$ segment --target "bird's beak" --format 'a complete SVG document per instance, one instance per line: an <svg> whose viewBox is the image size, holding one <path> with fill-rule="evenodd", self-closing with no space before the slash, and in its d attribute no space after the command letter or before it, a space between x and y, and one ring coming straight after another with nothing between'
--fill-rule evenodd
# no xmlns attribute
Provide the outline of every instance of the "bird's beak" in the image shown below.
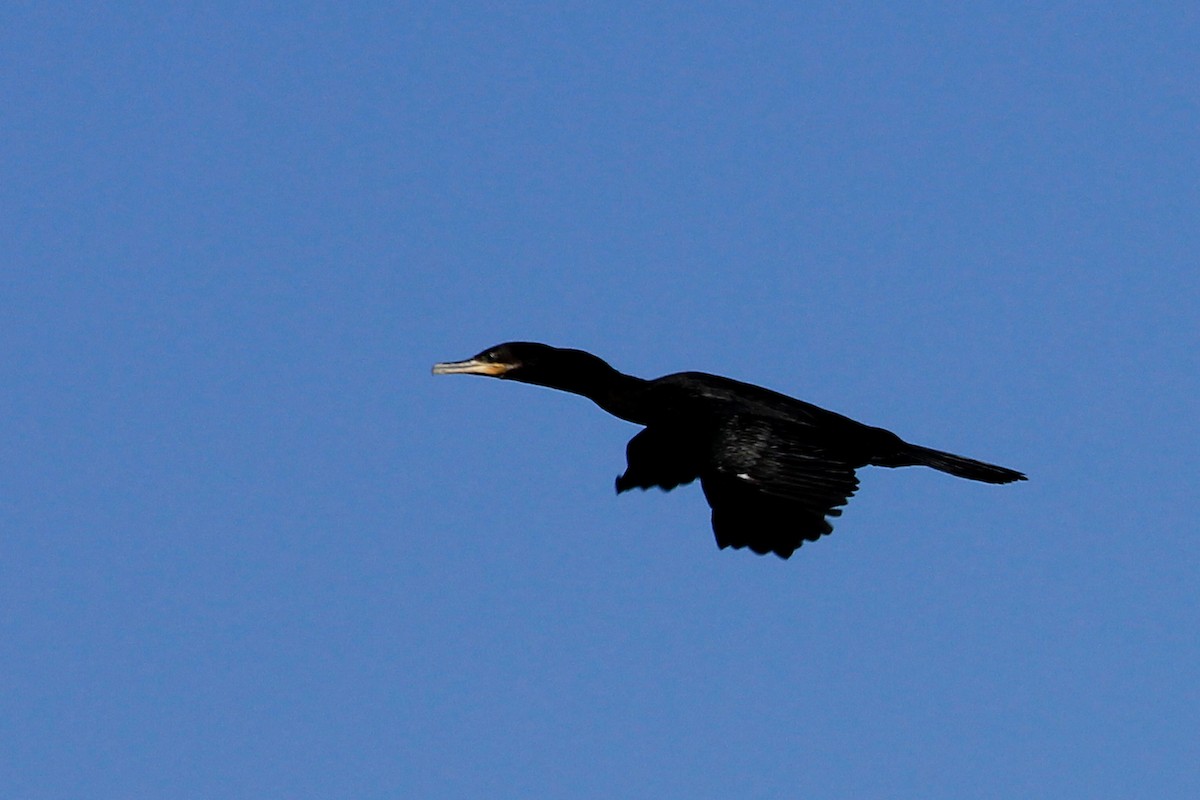
<svg viewBox="0 0 1200 800"><path fill-rule="evenodd" d="M484 361L474 358L463 361L439 363L435 364L432 369L433 375L454 374L473 374L497 377L501 376L516 365L512 364Z"/></svg>

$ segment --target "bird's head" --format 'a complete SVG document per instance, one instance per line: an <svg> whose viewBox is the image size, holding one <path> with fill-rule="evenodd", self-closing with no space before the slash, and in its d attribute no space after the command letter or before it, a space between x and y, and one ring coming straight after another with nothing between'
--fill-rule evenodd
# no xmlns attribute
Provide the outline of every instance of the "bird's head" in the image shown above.
<svg viewBox="0 0 1200 800"><path fill-rule="evenodd" d="M433 374L469 374L489 376L552 387L561 387L573 377L603 371L611 372L612 368L599 358L583 351L560 348L533 342L509 342L491 347L464 361L438 363L433 366Z"/></svg>

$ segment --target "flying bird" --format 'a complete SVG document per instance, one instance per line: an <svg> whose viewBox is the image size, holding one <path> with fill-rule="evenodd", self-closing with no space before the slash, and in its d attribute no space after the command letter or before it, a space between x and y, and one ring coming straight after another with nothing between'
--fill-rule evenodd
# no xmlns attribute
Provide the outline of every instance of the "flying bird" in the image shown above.
<svg viewBox="0 0 1200 800"><path fill-rule="evenodd" d="M681 372L650 380L624 374L588 352L529 342L510 342L492 347L467 360L435 364L433 374L474 374L538 385L584 396L614 416L645 427L626 444L627 470L616 479L616 492L655 487L668 491L698 479L712 512L711 523L719 547L748 548L756 553L789 558L803 543L833 532L828 517L836 517L858 486L855 470L868 465L884 467L925 466L963 478L999 485L1027 479L1014 470L905 442L893 433L758 386L702 372Z"/></svg>

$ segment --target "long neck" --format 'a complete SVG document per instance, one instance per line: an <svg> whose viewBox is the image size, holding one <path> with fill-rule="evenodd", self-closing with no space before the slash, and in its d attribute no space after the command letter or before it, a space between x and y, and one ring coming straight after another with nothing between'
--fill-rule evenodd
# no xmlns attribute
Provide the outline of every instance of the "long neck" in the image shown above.
<svg viewBox="0 0 1200 800"><path fill-rule="evenodd" d="M520 380L580 395L589 398L608 413L631 422L647 424L645 403L649 381L619 372L601 359L581 351L576 351L568 362L556 365L557 369L540 371L536 376L516 377Z"/></svg>
<svg viewBox="0 0 1200 800"><path fill-rule="evenodd" d="M579 393L589 398L605 411L624 420L644 425L649 423L646 405L649 381L633 376L625 374L610 368L611 372L602 383L592 387L591 391Z"/></svg>

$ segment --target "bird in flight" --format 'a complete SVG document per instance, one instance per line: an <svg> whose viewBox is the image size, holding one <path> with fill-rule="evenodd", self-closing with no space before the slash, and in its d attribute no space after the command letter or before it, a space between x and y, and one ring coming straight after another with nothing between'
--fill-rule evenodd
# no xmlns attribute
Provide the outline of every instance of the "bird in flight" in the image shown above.
<svg viewBox="0 0 1200 800"><path fill-rule="evenodd" d="M868 465L884 467L925 466L962 478L996 484L1025 480L1026 476L1014 470L905 442L893 433L758 386L700 372L681 372L650 380L624 374L589 352L528 342L510 342L492 347L467 360L435 364L433 374L474 374L538 385L584 396L614 416L645 427L626 444L627 470L616 479L616 493L656 486L667 491L698 479L712 511L711 524L719 547L748 548L756 553L789 558L803 543L833 532L828 517L836 517L858 486L855 470Z"/></svg>

